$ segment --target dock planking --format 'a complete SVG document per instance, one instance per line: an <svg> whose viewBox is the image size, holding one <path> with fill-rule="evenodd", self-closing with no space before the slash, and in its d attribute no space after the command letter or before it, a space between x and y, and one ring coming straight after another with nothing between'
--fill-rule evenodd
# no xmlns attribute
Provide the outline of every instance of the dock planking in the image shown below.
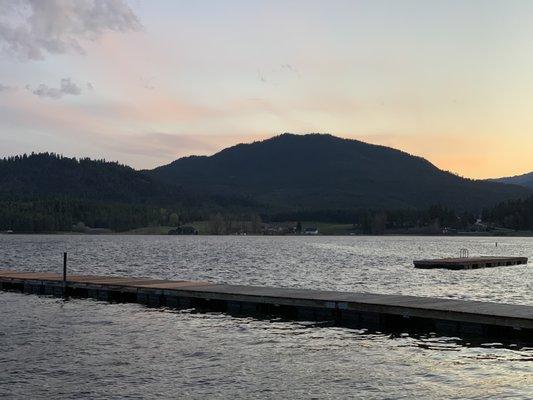
<svg viewBox="0 0 533 400"><path fill-rule="evenodd" d="M435 259L419 260L415 260L414 263L415 268L424 269L448 269L457 270L470 269L487 268L503 266L510 266L528 264L528 257L501 257L483 256L481 257L470 257L448 258Z"/></svg>
<svg viewBox="0 0 533 400"><path fill-rule="evenodd" d="M383 330L418 330L458 336L517 338L533 342L533 306L396 295L342 292L289 288L280 288L219 284L202 281L169 280L134 277L69 275L65 286L61 274L0 271L0 288L4 290L16 290L28 293L60 296L87 297L101 300L135 302L155 306L179 308L194 308L229 312L233 314L256 314L279 315L293 319L332 321L340 325Z"/></svg>

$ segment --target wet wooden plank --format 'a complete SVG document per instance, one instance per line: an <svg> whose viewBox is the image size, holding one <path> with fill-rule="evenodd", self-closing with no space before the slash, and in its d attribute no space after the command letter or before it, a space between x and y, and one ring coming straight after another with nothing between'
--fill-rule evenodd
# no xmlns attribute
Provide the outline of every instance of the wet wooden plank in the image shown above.
<svg viewBox="0 0 533 400"><path fill-rule="evenodd" d="M1 278L13 279L28 280L38 280L53 281L62 280L62 276L57 274L49 273L42 273L20 272L14 272L10 271L10 272L0 275Z"/></svg>
<svg viewBox="0 0 533 400"><path fill-rule="evenodd" d="M98 285L142 287L164 289L169 289L193 286L199 286L212 285L212 283L201 281L168 280L164 279L154 279L142 277L101 276L91 275L67 275L67 282L84 283L94 285ZM62 281L62 276L57 274L51 273L17 272L13 271L0 271L0 277L14 279L27 280Z"/></svg>
<svg viewBox="0 0 533 400"><path fill-rule="evenodd" d="M137 284L137 287L149 288L169 290L175 289L179 289L189 287L201 287L210 286L214 284L208 282L202 281L167 281L162 283L153 283Z"/></svg>

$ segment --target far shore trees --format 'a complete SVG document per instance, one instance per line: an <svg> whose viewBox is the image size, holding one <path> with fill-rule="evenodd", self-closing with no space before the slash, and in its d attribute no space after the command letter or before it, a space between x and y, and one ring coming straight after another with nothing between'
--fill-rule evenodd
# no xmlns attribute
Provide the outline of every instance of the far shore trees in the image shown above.
<svg viewBox="0 0 533 400"><path fill-rule="evenodd" d="M178 215L179 214L173 213L169 215L169 225L175 227L179 226L180 224L180 219Z"/></svg>

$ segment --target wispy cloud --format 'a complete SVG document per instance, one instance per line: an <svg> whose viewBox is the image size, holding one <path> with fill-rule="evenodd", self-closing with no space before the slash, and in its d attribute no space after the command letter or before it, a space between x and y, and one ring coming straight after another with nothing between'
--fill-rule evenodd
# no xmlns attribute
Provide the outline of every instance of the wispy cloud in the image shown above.
<svg viewBox="0 0 533 400"><path fill-rule="evenodd" d="M0 96L0 126L2 130L0 137L0 156L10 155L14 151L54 151L77 156L87 156L118 160L138 168L151 168L174 160L179 157L195 154L202 155L212 154L228 146L241 142L262 138L268 135L256 132L246 133L222 132L195 125L195 121L204 121L207 115L214 116L216 111L189 107L185 104L171 104L157 103L143 110L146 106L151 105L151 100L137 108L132 108L127 104L110 105L100 108L88 108L81 102L53 101L42 101L29 90L19 90L11 96ZM160 130L156 127L163 120L170 120L171 115L178 118L164 130ZM13 145L7 146L1 140L9 140ZM214 126L219 125L221 120L214 118ZM180 132L184 130L182 126L187 126L188 133ZM154 115L158 109L162 114Z"/></svg>
<svg viewBox="0 0 533 400"><path fill-rule="evenodd" d="M0 83L0 93L9 91L15 88L13 88L13 87Z"/></svg>
<svg viewBox="0 0 533 400"><path fill-rule="evenodd" d="M15 55L22 60L38 60L43 59L49 54L60 54L74 52L84 54L82 40L96 40L103 34L110 31L120 32L133 31L141 29L141 25L137 17L130 7L122 0L78 0L74 1L52 0L1 0L0 5L0 42L4 50Z"/></svg>
<svg viewBox="0 0 533 400"><path fill-rule="evenodd" d="M154 83L155 77L150 77L144 78L146 77L140 77L140 79L142 87L148 90L155 90L155 86Z"/></svg>
<svg viewBox="0 0 533 400"><path fill-rule="evenodd" d="M139 155L150 158L159 160L159 162L169 162L183 156L194 155L210 155L227 147L238 143L249 142L255 139L263 139L265 136L235 135L200 135L176 134L157 132L153 132L136 135L116 135L113 141L106 140L106 147L110 148L123 154L128 154Z"/></svg>
<svg viewBox="0 0 533 400"><path fill-rule="evenodd" d="M282 69L280 70L283 70L296 74L299 78L300 74L299 70L294 67L293 65L286 63L287 64L282 64L280 68Z"/></svg>
<svg viewBox="0 0 533 400"><path fill-rule="evenodd" d="M32 90L32 93L42 98L58 99L66 95L80 95L82 91L80 87L76 83L72 82L70 78L63 78L60 83L60 87L50 87L44 84L40 84L36 89Z"/></svg>
<svg viewBox="0 0 533 400"><path fill-rule="evenodd" d="M289 75L294 75L299 78L301 77L299 70L291 64L285 63L270 69L265 72L264 70L258 70L257 75L260 82L264 83L268 83L276 85L290 77Z"/></svg>
<svg viewBox="0 0 533 400"><path fill-rule="evenodd" d="M265 77L261 71L259 69L258 71L258 77L259 81L261 81L263 83L267 83L267 81Z"/></svg>

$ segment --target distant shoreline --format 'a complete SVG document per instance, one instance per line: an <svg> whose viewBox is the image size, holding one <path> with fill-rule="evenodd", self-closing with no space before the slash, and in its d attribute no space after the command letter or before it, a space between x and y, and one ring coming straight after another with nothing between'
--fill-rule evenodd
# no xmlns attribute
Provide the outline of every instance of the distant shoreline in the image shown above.
<svg viewBox="0 0 533 400"><path fill-rule="evenodd" d="M395 233L373 234L361 234L329 233L326 234L320 233L316 235L294 234L248 234L244 235L234 234L220 234L200 233L197 235L182 235L170 234L162 232L137 232L133 231L117 232L93 233L87 233L71 231L60 231L56 232L22 232L0 233L0 236L42 235L55 235L59 236L64 235L89 236L176 236L180 237L185 236L219 236L234 237L241 236L268 237L272 236L279 237L334 237L395 237L400 236L423 237L441 237L445 238L462 237L490 237L494 238L517 237L533 237L533 231L526 231L499 233L498 234L481 232L477 233L441 234L415 233Z"/></svg>

